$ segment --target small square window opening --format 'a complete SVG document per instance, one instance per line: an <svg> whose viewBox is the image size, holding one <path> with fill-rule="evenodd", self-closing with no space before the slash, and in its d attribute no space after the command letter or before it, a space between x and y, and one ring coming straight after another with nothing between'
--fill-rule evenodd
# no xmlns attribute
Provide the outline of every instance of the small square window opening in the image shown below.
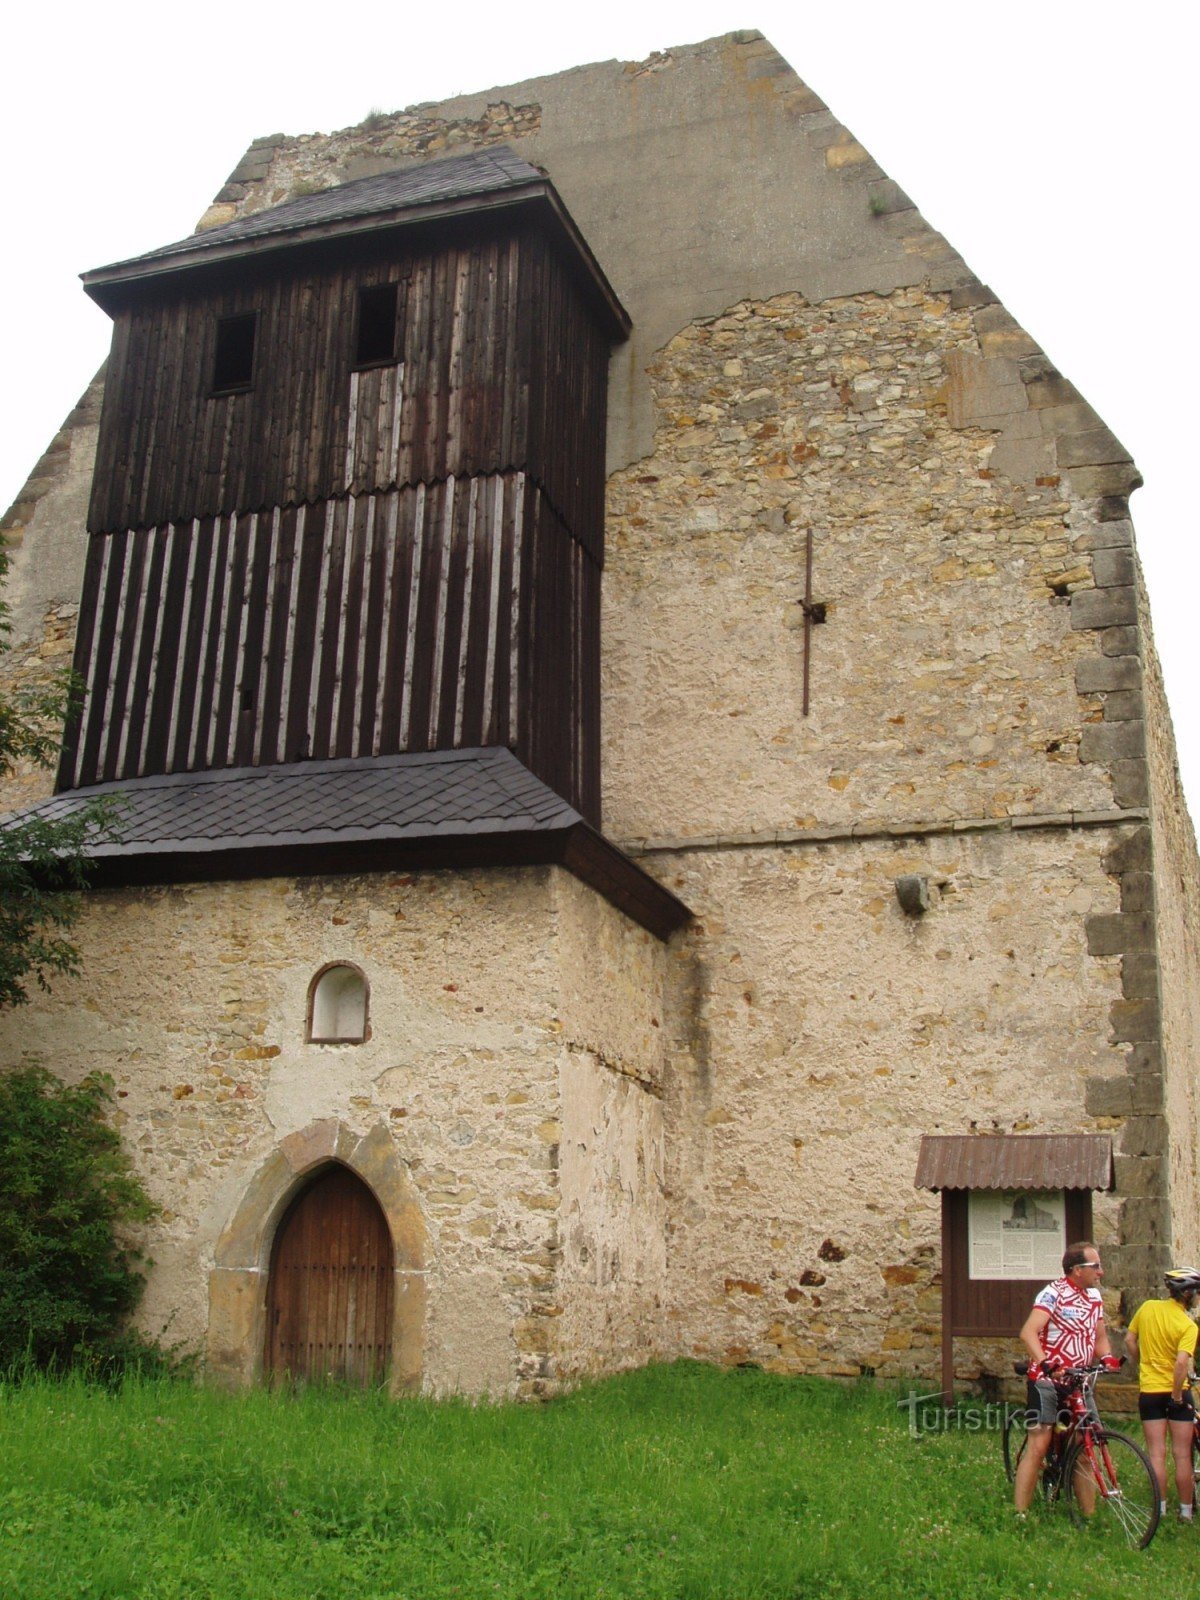
<svg viewBox="0 0 1200 1600"><path fill-rule="evenodd" d="M217 325L212 389L218 393L251 387L253 372L257 313L247 313L219 318Z"/></svg>
<svg viewBox="0 0 1200 1600"><path fill-rule="evenodd" d="M396 282L360 289L358 297L358 318L354 360L356 366L393 362L396 358L398 287Z"/></svg>

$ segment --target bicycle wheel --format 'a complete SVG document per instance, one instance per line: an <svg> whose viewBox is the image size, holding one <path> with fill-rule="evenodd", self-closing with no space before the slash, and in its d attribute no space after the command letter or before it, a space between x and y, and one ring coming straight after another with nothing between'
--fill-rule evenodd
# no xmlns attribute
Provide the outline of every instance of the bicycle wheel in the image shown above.
<svg viewBox="0 0 1200 1600"><path fill-rule="evenodd" d="M1014 1480L1016 1467L1026 1443L1027 1421L1027 1411L1023 1408L1017 1408L1010 1413L1002 1431L1002 1451L1005 1474L1010 1485Z"/></svg>
<svg viewBox="0 0 1200 1600"><path fill-rule="evenodd" d="M1064 1492L1073 1521L1089 1528L1089 1540L1143 1550L1153 1538L1159 1523L1159 1500L1157 1484L1151 1465L1140 1447L1124 1435L1096 1426L1089 1435L1092 1447L1090 1454L1083 1439L1073 1447L1064 1472Z"/></svg>
<svg viewBox="0 0 1200 1600"><path fill-rule="evenodd" d="M1003 1451L1006 1475L1011 1484L1014 1480L1028 1443L1029 1427L1026 1414L1023 1410L1011 1416L1004 1430ZM1061 1459L1052 1440L1039 1477L1038 1489L1042 1498L1049 1503L1054 1503L1059 1497L1062 1486Z"/></svg>

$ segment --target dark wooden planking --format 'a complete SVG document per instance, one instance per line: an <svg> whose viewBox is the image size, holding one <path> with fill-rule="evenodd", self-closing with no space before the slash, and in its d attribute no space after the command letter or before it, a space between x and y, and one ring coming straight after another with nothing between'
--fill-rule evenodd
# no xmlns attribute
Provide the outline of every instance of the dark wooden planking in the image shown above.
<svg viewBox="0 0 1200 1600"><path fill-rule="evenodd" d="M371 544L372 540L373 504L371 496L351 502L345 546L345 577L338 620L337 662L334 694L331 709L331 754L346 757L363 753L357 744L360 721L361 700L366 686L361 682L359 656L362 637L362 611L372 577Z"/></svg>
<svg viewBox="0 0 1200 1600"><path fill-rule="evenodd" d="M161 742L166 751L161 771L187 770L189 763L190 738L195 705L200 689L201 649L207 617L204 601L209 574L213 569L213 529L211 523L196 522L187 526L181 625L178 635L171 699L162 709L162 722L152 729L151 747ZM151 773L160 769L151 763L148 750L146 770Z"/></svg>
<svg viewBox="0 0 1200 1600"><path fill-rule="evenodd" d="M119 771L137 773L141 767L141 752L161 644L161 622L166 596L166 562L173 539L173 529L169 526L151 530L148 536L148 563L143 569L142 593L137 614L137 648L126 699L124 727L120 732L116 765Z"/></svg>
<svg viewBox="0 0 1200 1600"><path fill-rule="evenodd" d="M286 719L281 760L288 762L306 758L310 753L308 746L308 720L312 675L315 668L314 649L319 624L318 607L327 515L332 514L329 504L302 508L299 517L298 548L299 569L290 661L285 664L287 680Z"/></svg>
<svg viewBox="0 0 1200 1600"><path fill-rule="evenodd" d="M139 771L156 774L168 770L170 736L174 701L181 687L179 680L183 667L185 634L188 617L187 579L194 538L189 525L172 525L168 562L163 577L162 623L159 645L149 690L144 746Z"/></svg>
<svg viewBox="0 0 1200 1600"><path fill-rule="evenodd" d="M74 787L81 758L81 742L88 705L87 687L93 681L92 654L101 612L101 580L110 541L103 538L91 537L88 544L72 668L73 679L84 690L71 704L65 726L55 786L59 790Z"/></svg>
<svg viewBox="0 0 1200 1600"><path fill-rule="evenodd" d="M313 672L309 690L304 754L317 759L330 754L329 726L336 668L337 620L344 579L347 501L328 501L322 540L320 583L311 623L312 632Z"/></svg>
<svg viewBox="0 0 1200 1600"><path fill-rule="evenodd" d="M89 708L80 760L64 783L84 783L148 772L506 743L543 779L594 821L599 807L599 570L535 482L514 473L410 487L271 514L203 519L159 531L93 540L93 552L111 552L103 584L94 557L89 583L96 600L81 619L80 638L91 637L92 614L102 616L97 649L87 659ZM117 626L120 606L130 626Z"/></svg>
<svg viewBox="0 0 1200 1600"><path fill-rule="evenodd" d="M394 1255L388 1226L376 1199L349 1169L337 1165L320 1174L291 1205L277 1232L269 1272L265 1361L269 1375L304 1381L335 1381L363 1385L382 1381L390 1360L394 1289Z"/></svg>
<svg viewBox="0 0 1200 1600"><path fill-rule="evenodd" d="M539 480L567 525L595 554L603 467L603 405L608 353L561 264L533 233L517 238L497 234L466 239L388 261L364 260L203 287L189 299L152 298L118 322L109 373L90 526L107 531L294 504L410 483L520 467ZM350 482L346 474L353 328L359 289L385 279L400 285L403 386L399 399L398 448L393 447L395 369L368 369L356 377L362 391ZM251 309L258 314L254 386L247 392L214 396L208 392L216 319Z"/></svg>

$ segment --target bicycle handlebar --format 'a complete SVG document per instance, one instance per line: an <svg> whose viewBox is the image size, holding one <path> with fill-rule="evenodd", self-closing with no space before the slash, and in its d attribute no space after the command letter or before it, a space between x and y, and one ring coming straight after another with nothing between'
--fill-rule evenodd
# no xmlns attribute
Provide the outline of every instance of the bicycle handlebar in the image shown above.
<svg viewBox="0 0 1200 1600"><path fill-rule="evenodd" d="M1062 1366L1053 1368L1052 1372L1047 1372L1046 1377L1052 1377L1056 1381L1069 1381L1081 1379L1115 1369L1109 1367L1103 1359L1085 1367ZM1013 1363L1014 1371L1018 1376L1026 1376L1030 1362L1026 1360ZM1118 1363L1123 1366L1127 1358L1121 1355Z"/></svg>

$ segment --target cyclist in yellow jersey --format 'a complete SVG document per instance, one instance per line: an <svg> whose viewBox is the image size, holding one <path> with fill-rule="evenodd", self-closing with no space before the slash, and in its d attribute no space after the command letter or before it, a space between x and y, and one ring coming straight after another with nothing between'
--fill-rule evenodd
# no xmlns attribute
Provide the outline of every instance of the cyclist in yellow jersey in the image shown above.
<svg viewBox="0 0 1200 1600"><path fill-rule="evenodd" d="M1139 1409L1148 1452L1159 1484L1160 1514L1166 1512L1166 1439L1170 1431L1181 1520L1193 1521L1195 1489L1192 1461L1194 1401L1188 1378L1193 1369L1199 1329L1191 1314L1200 1296L1200 1270L1185 1268L1166 1272L1168 1299L1144 1302L1132 1318L1125 1339L1130 1358L1139 1362Z"/></svg>

